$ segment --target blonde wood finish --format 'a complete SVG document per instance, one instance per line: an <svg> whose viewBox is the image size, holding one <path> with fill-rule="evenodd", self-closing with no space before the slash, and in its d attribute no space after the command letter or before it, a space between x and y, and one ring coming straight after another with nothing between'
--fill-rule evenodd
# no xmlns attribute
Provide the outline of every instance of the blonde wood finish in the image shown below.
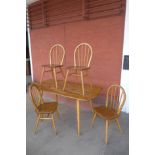
<svg viewBox="0 0 155 155"><path fill-rule="evenodd" d="M92 100L89 101L92 113L94 113L93 108Z"/></svg>
<svg viewBox="0 0 155 155"><path fill-rule="evenodd" d="M80 74L81 72L81 77L82 89L82 93L84 96L84 83L83 76L83 72L81 70Z"/></svg>
<svg viewBox="0 0 155 155"><path fill-rule="evenodd" d="M108 141L108 120L106 120L105 125L105 142L107 145Z"/></svg>
<svg viewBox="0 0 155 155"><path fill-rule="evenodd" d="M42 81L42 83L37 83L38 86L45 91L50 92L59 96L62 96L77 100L77 99L84 101L89 101L99 95L102 89L102 87L95 85L94 84L91 90L89 84L85 84L85 86L86 92L84 96L82 94L82 90L80 89L81 87L81 83L69 82L68 83L66 86L65 90L63 92L63 87L64 81L62 80L58 80L58 87L57 89L53 87L50 86L54 84L54 80L44 80L46 81Z"/></svg>
<svg viewBox="0 0 155 155"><path fill-rule="evenodd" d="M56 136L58 132L57 131L55 123L54 115L52 113L52 125L55 131L56 134Z"/></svg>
<svg viewBox="0 0 155 155"><path fill-rule="evenodd" d="M93 127L96 117L97 114L94 112L93 114L93 118L91 124L91 129Z"/></svg>
<svg viewBox="0 0 155 155"><path fill-rule="evenodd" d="M63 90L65 90L67 78L69 73L69 69L68 71L67 69L65 78L64 83Z"/></svg>
<svg viewBox="0 0 155 155"><path fill-rule="evenodd" d="M106 123L105 124L105 142L107 145L108 141L108 127L109 121L115 120L119 130L122 132L122 130L118 120L119 117L124 104L125 104L126 96L125 90L121 86L117 85L113 85L108 88L106 96L106 101L105 105L96 107L93 107L94 113L95 113L93 117L91 126L93 126L93 125L95 118L95 114L99 116L104 119L105 119Z"/></svg>
<svg viewBox="0 0 155 155"><path fill-rule="evenodd" d="M120 125L118 118L115 119L115 120L119 130L120 130L121 134L123 132Z"/></svg>
<svg viewBox="0 0 155 155"><path fill-rule="evenodd" d="M79 137L80 135L80 103L78 99L76 105L77 103L76 107L77 106L76 110L77 108L77 133Z"/></svg>
<svg viewBox="0 0 155 155"><path fill-rule="evenodd" d="M49 92L56 95L65 97L70 98L76 100L76 104L77 120L77 134L80 135L80 101L88 101L90 104L92 99L99 95L102 89L101 87L93 85L92 89L90 89L90 87L87 83L85 86L88 91L87 92L84 96L80 93L79 94L79 89L81 86L81 84L80 83L68 82L68 83L64 92L62 89L64 82L63 80L58 80L58 87L57 89L50 86L54 83L54 80L45 80L47 81L43 81L40 85L40 83L35 83L39 86L37 87L41 87L41 89L47 92Z"/></svg>
<svg viewBox="0 0 155 155"><path fill-rule="evenodd" d="M57 112L56 110L57 114L57 117L60 118L59 106L57 106ZM56 93L56 101L58 104L58 95Z"/></svg>
<svg viewBox="0 0 155 155"><path fill-rule="evenodd" d="M40 82L42 82L45 70L45 67L42 68L42 69ZM52 74L53 76L53 73Z"/></svg>
<svg viewBox="0 0 155 155"><path fill-rule="evenodd" d="M52 120L54 131L55 129L56 134L57 134L56 130L55 123L53 115L54 113L57 109L58 103L56 102L44 102L42 97L43 93L43 91L37 84L33 83L29 86L29 91L32 103L34 107L35 111L37 115L37 119L35 125L34 132L35 134L38 127L40 120Z"/></svg>
<svg viewBox="0 0 155 155"><path fill-rule="evenodd" d="M57 81L56 76L56 72L55 68L53 68L53 73L55 82L55 86L57 89Z"/></svg>
<svg viewBox="0 0 155 155"><path fill-rule="evenodd" d="M65 55L65 51L64 47L60 44L55 44L55 45L51 47L49 54L49 58L50 64L46 65L42 65L42 70L40 82L41 84L43 80L44 73L51 72L52 76L53 79L54 77L55 83L55 88L57 88L57 79L56 75L59 73L61 73L64 79L64 75L63 68L62 70ZM57 70L59 69L59 71L55 71Z"/></svg>
<svg viewBox="0 0 155 155"><path fill-rule="evenodd" d="M65 89L68 76L77 76L78 78L78 75L81 79L82 90L82 94L85 95L84 76L88 78L90 82L90 85L92 85L90 78L89 79L88 77L88 72L90 68L90 64L92 57L93 52L92 51L92 47L87 43L82 43L80 44L75 48L74 53L74 66L71 66L67 67L67 70L65 79L64 83L63 90ZM92 86L91 87L92 89Z"/></svg>
<svg viewBox="0 0 155 155"><path fill-rule="evenodd" d="M35 124L34 133L36 133L39 123L40 117L40 115L39 116L38 114L37 119Z"/></svg>
<svg viewBox="0 0 155 155"><path fill-rule="evenodd" d="M90 63L92 58L92 47L87 43L82 43L80 44L75 48L74 53L74 66L81 66L89 68L90 67Z"/></svg>

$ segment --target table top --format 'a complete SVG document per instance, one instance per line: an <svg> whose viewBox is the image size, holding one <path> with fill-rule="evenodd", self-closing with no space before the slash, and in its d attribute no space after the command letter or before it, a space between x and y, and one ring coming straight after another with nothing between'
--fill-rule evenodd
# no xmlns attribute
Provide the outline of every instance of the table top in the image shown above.
<svg viewBox="0 0 155 155"><path fill-rule="evenodd" d="M51 93L59 95L70 98L75 99L86 101L88 101L98 96L100 93L102 89L102 87L94 85L93 84L92 89L90 85L86 84L85 85L85 95L82 95L82 88L81 83L69 82L66 83L66 87L64 91L62 90L64 82L63 80L57 80L58 86L58 87L56 90L54 80L50 80L52 79L48 80L42 81L42 83L37 83L42 89L44 91L51 92Z"/></svg>

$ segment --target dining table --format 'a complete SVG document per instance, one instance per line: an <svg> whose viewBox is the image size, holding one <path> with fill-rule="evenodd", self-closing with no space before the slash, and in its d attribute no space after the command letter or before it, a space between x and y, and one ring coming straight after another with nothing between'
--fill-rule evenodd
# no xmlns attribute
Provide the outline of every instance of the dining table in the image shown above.
<svg viewBox="0 0 155 155"><path fill-rule="evenodd" d="M57 80L58 85L56 89L55 86L54 80L48 79L50 80L45 80L40 83L41 82L34 82L45 92L49 92L56 96L57 103L58 101L58 97L61 96L63 97L72 99L76 101L76 108L77 126L77 134L79 137L80 133L80 105L81 101L85 101L89 103L91 107L93 113L93 107L92 109L93 104L92 103L92 99L96 98L100 93L102 91L102 87L96 85L92 85L90 86L89 84L85 84L85 93L83 96L82 91L81 84L76 82L67 82L65 90L63 90L63 88L64 80Z"/></svg>

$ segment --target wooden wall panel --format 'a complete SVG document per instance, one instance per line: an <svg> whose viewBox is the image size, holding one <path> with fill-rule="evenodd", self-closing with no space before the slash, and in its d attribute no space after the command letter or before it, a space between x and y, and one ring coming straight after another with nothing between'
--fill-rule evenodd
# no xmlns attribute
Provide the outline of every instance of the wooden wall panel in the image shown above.
<svg viewBox="0 0 155 155"><path fill-rule="evenodd" d="M89 20L106 17L112 16L121 15L124 13L125 5L125 0L73 0L40 0L28 6L28 11L30 26L31 29L41 28L44 27L56 25L67 23L75 22L83 20Z"/></svg>

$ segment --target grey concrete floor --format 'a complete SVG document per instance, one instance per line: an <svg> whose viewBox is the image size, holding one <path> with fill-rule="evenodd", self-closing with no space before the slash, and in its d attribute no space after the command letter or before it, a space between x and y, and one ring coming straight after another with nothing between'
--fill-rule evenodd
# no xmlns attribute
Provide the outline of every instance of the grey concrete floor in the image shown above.
<svg viewBox="0 0 155 155"><path fill-rule="evenodd" d="M31 75L26 75L26 84L33 82L32 81Z"/></svg>
<svg viewBox="0 0 155 155"><path fill-rule="evenodd" d="M28 91L28 87L29 85L32 81L31 75L26 75L26 93Z"/></svg>
<svg viewBox="0 0 155 155"><path fill-rule="evenodd" d="M123 134L120 133L115 122L111 122L109 126L109 143L106 145L104 142L104 131L105 133L104 125L104 121L98 117L95 122L94 128L90 128L89 125L92 118L92 113L89 111L81 110L81 136L78 137L76 131L76 110L73 106L71 107L64 104L60 104L60 112L62 118L58 119L55 114L56 122L56 126L58 130L58 135L55 135L54 131L51 126L52 126L50 121L44 121L40 123L37 134L34 134L32 129L33 129L35 121L35 113L28 94L27 95L26 118L26 143L27 143L26 147L27 155L128 155L129 153L129 115L125 113L122 113L119 120L123 130Z"/></svg>

